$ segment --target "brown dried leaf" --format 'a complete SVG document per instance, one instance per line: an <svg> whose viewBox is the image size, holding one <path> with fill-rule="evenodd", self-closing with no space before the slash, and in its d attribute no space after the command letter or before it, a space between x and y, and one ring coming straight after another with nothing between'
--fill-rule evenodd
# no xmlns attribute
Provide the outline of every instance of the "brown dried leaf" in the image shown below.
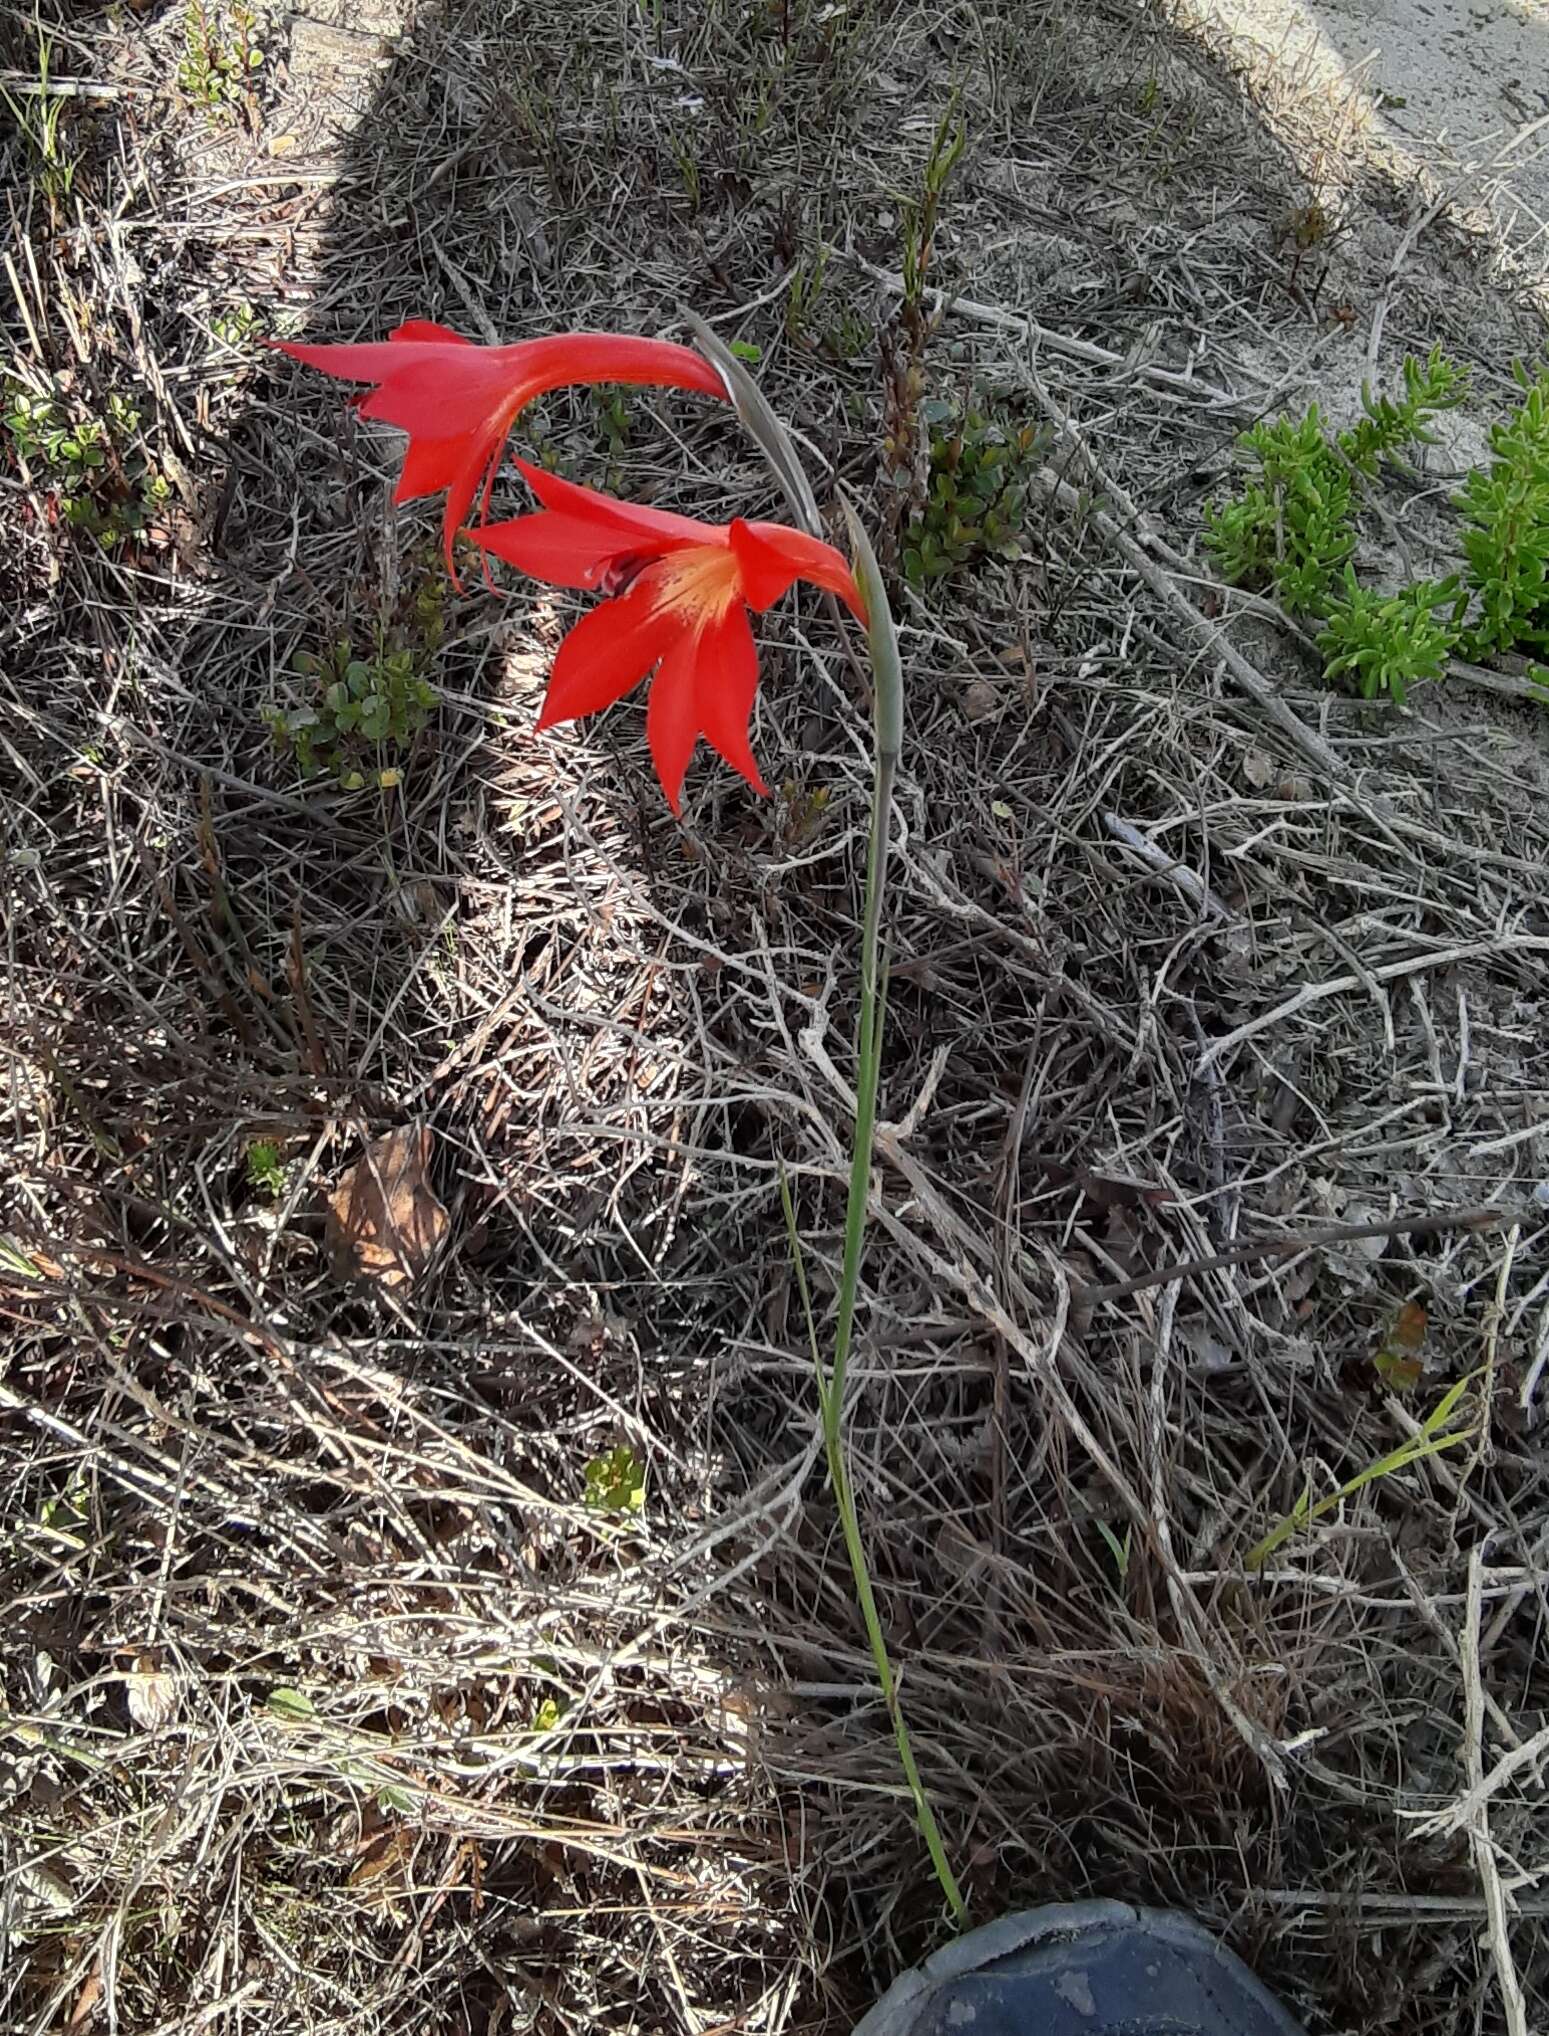
<svg viewBox="0 0 1549 2036"><path fill-rule="evenodd" d="M1401 1392L1412 1389L1424 1375L1425 1367L1422 1353L1428 1330L1427 1310L1421 1302L1410 1300L1400 1308L1385 1338L1374 1354L1373 1363L1378 1374L1393 1391Z"/></svg>
<svg viewBox="0 0 1549 2036"><path fill-rule="evenodd" d="M329 1239L336 1278L365 1277L391 1288L410 1283L425 1271L450 1224L449 1214L430 1186L429 1173L434 1141L427 1125L401 1127L373 1141L329 1197Z"/></svg>
<svg viewBox="0 0 1549 2036"><path fill-rule="evenodd" d="M348 1878L348 1887L361 1892L367 1907L397 1918L401 1913L399 1904L408 1891L413 1845L412 1835L400 1826L382 1833L369 1842Z"/></svg>

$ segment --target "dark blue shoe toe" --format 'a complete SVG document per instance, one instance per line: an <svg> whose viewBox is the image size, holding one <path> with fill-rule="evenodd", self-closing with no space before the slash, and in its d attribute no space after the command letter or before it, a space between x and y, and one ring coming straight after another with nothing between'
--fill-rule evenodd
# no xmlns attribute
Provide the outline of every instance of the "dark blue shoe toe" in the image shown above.
<svg viewBox="0 0 1549 2036"><path fill-rule="evenodd" d="M1306 2036L1300 2026L1236 1957L1189 1917L1106 1901L1051 1905L1003 1919L961 1937L900 1978L858 2026L853 2036Z"/></svg>

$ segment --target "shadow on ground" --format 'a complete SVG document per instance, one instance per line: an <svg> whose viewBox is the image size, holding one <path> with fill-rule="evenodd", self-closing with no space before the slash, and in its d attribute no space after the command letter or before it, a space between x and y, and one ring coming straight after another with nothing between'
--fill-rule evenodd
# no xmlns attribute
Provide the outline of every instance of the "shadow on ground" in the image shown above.
<svg viewBox="0 0 1549 2036"><path fill-rule="evenodd" d="M1284 226L1305 187L1199 51L1125 9L584 8L462 0L413 19L313 11L277 25L251 127L160 98L186 24L164 13L101 45L61 31L60 66L109 78L80 225L34 202L9 344L68 403L132 384L170 491L133 535L96 547L50 525L59 490L18 478L9 656L10 1353L4 1377L11 2026L386 2030L835 2031L947 1926L903 1794L815 1451L813 1382L776 1185L790 1171L822 1325L838 1254L868 740L826 617L800 599L767 620L758 744L779 794L766 804L702 760L680 828L650 780L638 703L558 738L531 732L564 606L445 583L431 512L390 510L397 446L352 425L334 389L254 359L242 326L350 338L430 315L488 340L582 324L662 330L686 300L744 343L823 474L875 502L882 348L898 343L891 273L932 134L957 94L971 146L942 215L936 273L971 301L931 342L934 400L1045 428L1050 392L1117 483L1186 550L1239 420L1210 394L1323 373L1378 283L1354 247L1304 270ZM1542 772L1531 724L1433 697L1406 724L1310 691L1295 652L1236 627L1392 818L1319 782L1098 539L1030 476L1025 558L905 605L912 736L901 789L885 1133L852 1422L856 1484L920 1760L975 1917L1067 1894L1186 1905L1226 1931L1311 2022L1441 2032L1496 2009L1475 1832L1449 1816L1470 1663L1492 1709L1486 1765L1541 1717L1542 1475L1519 1402L1537 1318L1532 1229L1436 1232L1227 1267L1092 1308L1082 1290L1398 1208L1530 1207L1542 1062ZM685 399L549 402L532 426L567 471L692 510L770 514L767 484L725 417ZM309 702L297 655L406 656L441 698L386 791L301 780L261 716ZM423 1124L446 1232L413 1280L353 1279L328 1239L326 1200L372 1139ZM1440 229L1390 292L1393 354L1442 338L1498 375L1529 329ZM1257 1578L1243 1556L1307 1485L1333 1490L1484 1362L1473 1447L1363 1496ZM1406 1303L1429 1318L1418 1398L1390 1394L1371 1363ZM625 1444L645 1469L639 1516L587 1506L587 1465ZM1494 1841L1532 1876L1533 1800L1520 1780L1494 1799ZM1025 312L1088 354L1028 349Z"/></svg>

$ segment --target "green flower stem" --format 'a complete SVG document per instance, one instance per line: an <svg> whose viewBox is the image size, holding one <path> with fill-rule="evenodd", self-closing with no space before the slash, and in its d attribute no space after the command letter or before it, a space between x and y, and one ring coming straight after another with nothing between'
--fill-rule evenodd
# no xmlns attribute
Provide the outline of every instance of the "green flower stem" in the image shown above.
<svg viewBox="0 0 1549 2036"><path fill-rule="evenodd" d="M918 1824L940 1886L956 1921L968 1914L917 1766L876 1600L848 1471L844 1430L846 1374L853 1338L865 1236L886 1004L882 964L882 923L890 848L893 786L902 743L904 683L896 632L878 563L864 529L847 501L844 505L857 581L868 612L875 761L863 911L856 1109L832 1364L825 1375L792 1197L782 1171L780 1191L814 1364L827 1466L867 1638ZM824 534L815 498L791 439L746 368L703 321L686 310L682 314L701 349L719 370L740 420L763 452L798 521L816 537Z"/></svg>
<svg viewBox="0 0 1549 2036"><path fill-rule="evenodd" d="M882 963L882 925L891 837L892 795L902 735L902 673L895 629L877 562L864 529L845 502L858 582L868 610L874 708L875 760L863 914L856 1106L832 1363L825 1376L792 1201L782 1173L781 1192L814 1363L826 1460L856 1593L881 1693L894 1733L900 1763L932 1866L955 1920L965 1920L968 1908L951 1866L915 1757L876 1599L848 1470L845 1442L845 1390L855 1322L868 1213L868 1197L885 1020L886 991Z"/></svg>

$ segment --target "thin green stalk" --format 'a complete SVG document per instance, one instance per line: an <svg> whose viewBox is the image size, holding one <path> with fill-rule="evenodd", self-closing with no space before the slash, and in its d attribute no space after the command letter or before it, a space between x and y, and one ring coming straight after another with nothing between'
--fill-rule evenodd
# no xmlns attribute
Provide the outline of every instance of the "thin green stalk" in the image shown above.
<svg viewBox="0 0 1549 2036"><path fill-rule="evenodd" d="M915 1760L875 1596L847 1468L844 1444L845 1379L852 1341L868 1212L868 1199L885 1019L886 994L881 955L881 931L891 839L892 793L902 737L903 693L901 658L882 574L864 528L847 500L844 505L857 579L870 619L868 635L874 683L874 784L863 909L856 1112L832 1367L825 1386L819 1371L825 1445L831 1482L878 1681L893 1728L900 1762L934 1871L955 1919L964 1920L968 1909L949 1862L937 1822Z"/></svg>
<svg viewBox="0 0 1549 2036"><path fill-rule="evenodd" d="M846 1461L844 1424L846 1373L853 1337L864 1243L886 1003L881 934L890 847L893 784L902 743L903 707L902 667L893 620L876 555L848 500L843 502L856 574L869 617L875 762L863 910L856 1107L832 1365L825 1375L790 1186L781 1171L780 1192L815 1370L827 1465L859 1606L901 1765L932 1866L955 1919L962 1921L968 1912L915 1760L874 1591ZM685 310L682 315L723 379L743 425L759 445L798 519L813 535L823 535L815 498L791 439L746 368L703 321Z"/></svg>

